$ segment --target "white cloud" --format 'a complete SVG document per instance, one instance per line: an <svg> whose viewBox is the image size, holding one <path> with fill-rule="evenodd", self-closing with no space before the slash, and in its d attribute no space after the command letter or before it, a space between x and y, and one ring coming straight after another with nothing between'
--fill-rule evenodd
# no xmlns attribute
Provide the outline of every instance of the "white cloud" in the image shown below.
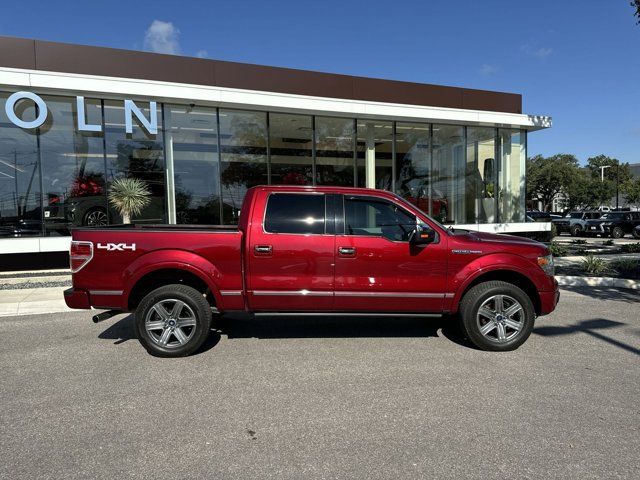
<svg viewBox="0 0 640 480"><path fill-rule="evenodd" d="M200 50L196 52L195 56L199 58L207 58L208 56L208 52L205 50Z"/></svg>
<svg viewBox="0 0 640 480"><path fill-rule="evenodd" d="M553 48L549 47L544 47L540 46L535 42L531 41L526 44L521 46L521 51L528 55L533 56L540 59L544 59L553 53Z"/></svg>
<svg viewBox="0 0 640 480"><path fill-rule="evenodd" d="M492 75L498 71L498 67L494 65L484 63L481 67L479 71L481 75L488 76Z"/></svg>
<svg viewBox="0 0 640 480"><path fill-rule="evenodd" d="M154 20L146 31L144 41L144 49L157 53L172 54L180 54L181 52L179 40L180 31L170 22L166 22L158 20Z"/></svg>

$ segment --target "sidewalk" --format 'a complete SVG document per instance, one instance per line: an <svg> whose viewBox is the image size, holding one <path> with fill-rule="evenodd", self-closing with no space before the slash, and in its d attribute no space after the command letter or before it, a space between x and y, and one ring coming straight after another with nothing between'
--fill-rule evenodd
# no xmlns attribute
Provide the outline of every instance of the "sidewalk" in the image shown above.
<svg viewBox="0 0 640 480"><path fill-rule="evenodd" d="M50 313L57 313L71 311L66 305L63 296L63 291L69 287L64 286L60 287L26 288L7 290L0 290L0 317L7 316L35 314Z"/></svg>

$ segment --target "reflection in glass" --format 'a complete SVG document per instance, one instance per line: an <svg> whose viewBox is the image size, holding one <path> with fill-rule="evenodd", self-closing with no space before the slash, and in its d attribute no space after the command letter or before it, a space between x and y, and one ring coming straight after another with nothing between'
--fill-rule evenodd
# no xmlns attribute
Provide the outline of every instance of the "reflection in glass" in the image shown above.
<svg viewBox="0 0 640 480"><path fill-rule="evenodd" d="M312 117L308 116L288 114L269 113L270 138L271 174L271 184L311 185L313 180L312 171Z"/></svg>
<svg viewBox="0 0 640 480"><path fill-rule="evenodd" d="M496 209L497 203L497 187L496 141L495 143L496 129L485 127L467 127L467 197L467 210L468 222L471 223L471 212L475 212L477 223L491 223L497 221Z"/></svg>
<svg viewBox="0 0 640 480"><path fill-rule="evenodd" d="M464 128L459 126L445 125L433 125L432 171L433 185L432 196L434 204L432 213L435 218L444 223L465 223L465 183L466 169L464 151Z"/></svg>
<svg viewBox="0 0 640 480"><path fill-rule="evenodd" d="M392 190L393 176L392 172L393 140L393 122L362 120L358 119L357 124L357 187L366 187L366 162L368 155L373 166L374 176L374 182L371 186L379 189Z"/></svg>
<svg viewBox="0 0 640 480"><path fill-rule="evenodd" d="M223 224L237 224L241 207L247 189L255 186L268 184L267 149L267 134L266 113L246 111L221 109L219 113L220 125L221 160L221 175L223 206Z"/></svg>
<svg viewBox="0 0 640 480"><path fill-rule="evenodd" d="M346 119L326 117L316 117L315 121L316 143L316 184L321 185L354 186L354 145L355 127L353 119Z"/></svg>
<svg viewBox="0 0 640 480"><path fill-rule="evenodd" d="M521 130L499 129L502 157L499 174L499 189L500 195L499 200L500 222L525 222L525 184L524 180L526 156L526 132Z"/></svg>
<svg viewBox="0 0 640 480"><path fill-rule="evenodd" d="M165 121L170 127L167 133L167 144L172 146L172 151L175 189L176 224L220 224L220 218L217 133L216 108L196 107L181 105L165 105Z"/></svg>
<svg viewBox="0 0 640 480"><path fill-rule="evenodd" d="M40 129L40 142L42 165L42 179L44 204L43 208L45 231L45 235L69 235L69 226L101 226L107 224L107 205L104 173L105 162L102 132L78 132L77 107L75 98L66 97L42 96L50 111L46 121ZM89 124L102 125L102 111L100 99L85 99L85 118Z"/></svg>
<svg viewBox="0 0 640 480"><path fill-rule="evenodd" d="M434 207L433 202L428 201L431 195L430 174L430 124L408 123L396 122L396 176L395 189L397 193L427 213L435 212L438 217L441 209L440 201Z"/></svg>
<svg viewBox="0 0 640 480"><path fill-rule="evenodd" d="M138 215L132 219L134 223L142 222L147 223L166 223L165 192L165 169L163 152L162 123L161 106L157 106L158 124L158 135L151 135L143 128L134 116L133 123L133 134L125 134L124 113L124 106L122 101L104 101L104 107L106 151L107 163L107 179L108 183L119 177L129 177L138 178L144 181L151 192L151 200L149 205ZM123 220L114 209L109 208L110 223L119 223ZM150 118L149 104L144 102L137 102L145 117Z"/></svg>
<svg viewBox="0 0 640 480"><path fill-rule="evenodd" d="M5 103L10 93L0 92L0 238L36 235L41 235L42 231L40 180L36 131L21 129L10 122L5 113ZM28 100L23 100L16 105L16 112L18 117L26 121L31 121L37 118L34 103Z"/></svg>

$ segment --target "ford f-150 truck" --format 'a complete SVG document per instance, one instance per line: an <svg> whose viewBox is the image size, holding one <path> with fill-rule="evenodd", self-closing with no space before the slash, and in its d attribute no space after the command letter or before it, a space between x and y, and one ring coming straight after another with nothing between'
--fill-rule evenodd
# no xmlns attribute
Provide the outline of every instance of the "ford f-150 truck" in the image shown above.
<svg viewBox="0 0 640 480"><path fill-rule="evenodd" d="M552 257L546 245L520 237L466 231L444 227L413 205L389 191L333 187L265 186L248 189L237 227L134 225L73 229L70 253L73 287L64 292L67 305L73 308L110 310L93 318L95 322L116 312L135 312L135 331L141 343L150 353L161 356L184 356L197 350L209 334L213 315L242 311L254 314L335 315L414 315L458 317L468 339L478 348L495 351L514 350L530 336L536 317L553 311L559 298Z"/></svg>

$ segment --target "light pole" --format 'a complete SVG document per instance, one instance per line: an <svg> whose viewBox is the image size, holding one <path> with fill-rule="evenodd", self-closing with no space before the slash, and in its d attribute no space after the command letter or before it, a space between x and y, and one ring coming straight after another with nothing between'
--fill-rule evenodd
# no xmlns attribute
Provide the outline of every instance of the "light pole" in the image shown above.
<svg viewBox="0 0 640 480"><path fill-rule="evenodd" d="M604 180L604 169L612 167L609 165L604 165L599 167L601 170L601 182L605 181Z"/></svg>

